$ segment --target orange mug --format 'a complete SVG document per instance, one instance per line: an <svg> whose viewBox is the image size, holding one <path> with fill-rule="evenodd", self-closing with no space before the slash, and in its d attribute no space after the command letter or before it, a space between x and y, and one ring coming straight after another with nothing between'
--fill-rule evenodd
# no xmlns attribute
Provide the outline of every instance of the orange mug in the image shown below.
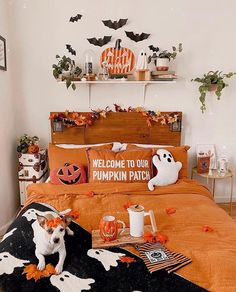
<svg viewBox="0 0 236 292"><path fill-rule="evenodd" d="M100 231L100 235L103 240L106 241L112 241L114 240L125 231L125 223L122 221L118 220L113 216L109 215L105 215L100 221L99 227ZM118 225L120 224L122 225L122 229L119 233L118 230Z"/></svg>

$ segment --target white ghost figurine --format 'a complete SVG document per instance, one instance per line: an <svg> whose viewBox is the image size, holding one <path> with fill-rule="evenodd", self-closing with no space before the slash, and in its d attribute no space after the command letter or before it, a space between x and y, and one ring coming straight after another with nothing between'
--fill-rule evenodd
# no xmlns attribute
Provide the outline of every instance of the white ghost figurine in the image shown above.
<svg viewBox="0 0 236 292"><path fill-rule="evenodd" d="M101 262L104 267L106 271L109 271L111 267L115 267L118 266L118 262L117 262L120 258L121 256L125 256L125 254L121 253L116 253L103 249L89 249L87 253L87 255L91 257L96 259Z"/></svg>
<svg viewBox="0 0 236 292"><path fill-rule="evenodd" d="M157 169L157 175L151 179L148 183L148 187L150 191L154 191L154 186L164 186L168 185L173 184L177 181L178 177L178 174L182 166L182 162L175 162L173 157L171 153L168 151L164 149L161 149L157 150L156 155L154 155L152 160L154 165Z"/></svg>
<svg viewBox="0 0 236 292"><path fill-rule="evenodd" d="M17 229L18 228L14 228L12 229L4 235L1 242L2 242L7 238L13 234Z"/></svg>
<svg viewBox="0 0 236 292"><path fill-rule="evenodd" d="M147 56L146 51L145 53L142 49L142 52L141 50L138 56L136 67L136 70L146 70L148 69Z"/></svg>
<svg viewBox="0 0 236 292"><path fill-rule="evenodd" d="M25 263L29 263L29 261L27 260L22 260L15 257L10 254L11 253L6 252L2 252L1 254L0 252L0 275L5 274L12 274L15 268L18 267L23 267Z"/></svg>
<svg viewBox="0 0 236 292"><path fill-rule="evenodd" d="M95 282L95 280L91 278L83 279L75 276L67 271L63 271L60 275L54 275L50 277L50 281L52 285L56 287L62 292L80 292L83 290L89 290L91 289L90 285Z"/></svg>

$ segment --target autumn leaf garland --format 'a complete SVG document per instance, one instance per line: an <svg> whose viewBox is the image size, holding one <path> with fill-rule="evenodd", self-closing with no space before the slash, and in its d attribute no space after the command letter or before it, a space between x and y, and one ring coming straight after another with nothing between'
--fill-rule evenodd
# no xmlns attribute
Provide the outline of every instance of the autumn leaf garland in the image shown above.
<svg viewBox="0 0 236 292"><path fill-rule="evenodd" d="M126 109L114 103L114 110L110 109L108 106L104 109L100 109L94 110L90 113L83 114L78 112L70 112L67 110L64 112L52 113L49 118L51 120L54 122L61 122L64 126L68 128L73 127L79 127L83 126L88 127L93 125L95 121L101 118L107 118L108 113L115 112L136 112L141 114L146 118L146 122L149 128L155 123L159 123L163 125L171 124L177 121L178 117L177 113L168 114L164 114L159 111L154 111L148 110L148 111L141 107L132 108L131 106Z"/></svg>

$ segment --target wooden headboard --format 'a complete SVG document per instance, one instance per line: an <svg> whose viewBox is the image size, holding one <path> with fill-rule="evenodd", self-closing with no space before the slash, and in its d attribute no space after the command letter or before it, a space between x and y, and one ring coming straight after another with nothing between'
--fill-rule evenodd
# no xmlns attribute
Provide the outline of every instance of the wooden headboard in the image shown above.
<svg viewBox="0 0 236 292"><path fill-rule="evenodd" d="M159 123L154 123L152 127L148 127L146 120L147 118L140 113L134 112L112 112L108 114L107 118L101 118L95 121L91 127L82 127L64 128L62 132L53 132L53 122L51 122L51 140L53 144L89 144L109 142L116 141L120 142L137 143L150 144L169 145L178 146L181 142L181 130L182 112L175 112L178 116L178 121L179 129L170 124L166 125L162 125ZM165 113L171 114L171 112L162 112Z"/></svg>

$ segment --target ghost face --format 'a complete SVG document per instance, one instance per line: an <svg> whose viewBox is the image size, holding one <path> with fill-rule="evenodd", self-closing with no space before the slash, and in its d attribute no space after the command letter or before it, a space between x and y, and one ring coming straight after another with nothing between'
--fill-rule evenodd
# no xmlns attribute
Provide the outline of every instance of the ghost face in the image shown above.
<svg viewBox="0 0 236 292"><path fill-rule="evenodd" d="M23 267L25 263L29 263L29 261L27 260L22 260L17 258L13 256L10 253L6 252L2 252L4 253L0 253L0 275L5 274L12 274L15 268L19 267Z"/></svg>
<svg viewBox="0 0 236 292"><path fill-rule="evenodd" d="M109 271L111 267L115 267L118 266L118 260L120 260L120 257L125 256L125 254L119 253L110 252L110 251L102 249L90 249L89 251L88 249L87 255L91 257L96 259L101 262L104 267L106 271Z"/></svg>
<svg viewBox="0 0 236 292"><path fill-rule="evenodd" d="M63 271L60 275L54 275L50 277L50 281L53 286L57 287L60 291L61 292L69 292L67 291L74 292L80 292L83 290L89 290L91 289L90 285L95 282L95 280L91 278L84 279L77 277L73 275L67 271Z"/></svg>
<svg viewBox="0 0 236 292"><path fill-rule="evenodd" d="M147 68L147 58L146 51L145 53L142 49L142 51L140 51L137 61L136 70L146 70Z"/></svg>
<svg viewBox="0 0 236 292"><path fill-rule="evenodd" d="M156 152L158 157L161 162L162 163L171 164L175 163L174 159L172 155L169 151L162 149L160 149Z"/></svg>
<svg viewBox="0 0 236 292"><path fill-rule="evenodd" d="M32 208L30 209L28 209L22 216L26 218L29 221L38 219L37 218L37 214L41 216L45 216L49 214L53 215L51 216L56 216L57 214L55 212L51 211L42 212L34 209Z"/></svg>

